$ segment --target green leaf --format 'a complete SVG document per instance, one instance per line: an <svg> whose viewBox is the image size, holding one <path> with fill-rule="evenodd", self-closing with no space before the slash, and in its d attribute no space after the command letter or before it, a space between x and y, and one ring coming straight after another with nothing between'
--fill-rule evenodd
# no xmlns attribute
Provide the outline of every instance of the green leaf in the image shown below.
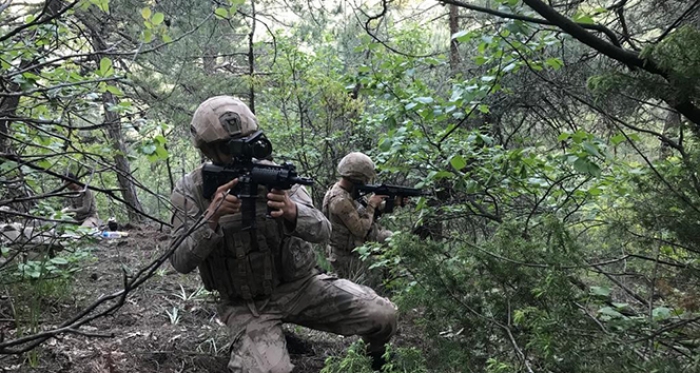
<svg viewBox="0 0 700 373"><path fill-rule="evenodd" d="M589 15L583 14L578 14L573 17L575 22L585 24L594 24L595 22Z"/></svg>
<svg viewBox="0 0 700 373"><path fill-rule="evenodd" d="M151 15L152 14L151 9L146 7L141 10L141 14L143 18L147 20L150 19Z"/></svg>
<svg viewBox="0 0 700 373"><path fill-rule="evenodd" d="M559 70L560 68L564 66L564 64L562 60L558 58L548 58L545 62L545 64L555 70Z"/></svg>
<svg viewBox="0 0 700 373"><path fill-rule="evenodd" d="M169 154L166 149L162 146L158 146L155 152L159 159L167 159Z"/></svg>
<svg viewBox="0 0 700 373"><path fill-rule="evenodd" d="M227 19L229 16L228 10L224 8L217 8L214 13L215 13L216 16L221 19Z"/></svg>
<svg viewBox="0 0 700 373"><path fill-rule="evenodd" d="M153 38L153 34L151 30L149 29L147 29L143 31L142 38L145 43L149 43L151 42Z"/></svg>
<svg viewBox="0 0 700 373"><path fill-rule="evenodd" d="M425 104L429 104L434 102L433 98L431 97L417 97L415 100L421 103Z"/></svg>
<svg viewBox="0 0 700 373"><path fill-rule="evenodd" d="M35 163L40 167L44 169L50 169L52 164L51 163L51 162L45 159L40 160Z"/></svg>
<svg viewBox="0 0 700 373"><path fill-rule="evenodd" d="M588 134L586 132L582 131L579 130L572 134L571 137L574 141L576 144L580 143L587 138L588 138Z"/></svg>
<svg viewBox="0 0 700 373"><path fill-rule="evenodd" d="M601 155L598 150L596 146L589 142L584 142L582 145L583 148L588 154L596 156L601 157Z"/></svg>
<svg viewBox="0 0 700 373"><path fill-rule="evenodd" d="M110 92L115 95L119 95L119 96L123 95L122 91L117 87L112 85L107 85L106 88L107 91Z"/></svg>
<svg viewBox="0 0 700 373"><path fill-rule="evenodd" d="M100 61L100 70L99 68L100 75L105 76L110 75L112 72L112 62L109 58L103 57Z"/></svg>
<svg viewBox="0 0 700 373"><path fill-rule="evenodd" d="M386 138L384 138L380 140L379 145L380 150L381 150L384 152L388 152L391 148L391 142Z"/></svg>
<svg viewBox="0 0 700 373"><path fill-rule="evenodd" d="M624 318L625 316L611 307L604 307L598 310L599 314L614 318Z"/></svg>
<svg viewBox="0 0 700 373"><path fill-rule="evenodd" d="M163 41L163 42L167 43L171 43L173 41L171 37L168 34L164 33L163 33L161 37Z"/></svg>
<svg viewBox="0 0 700 373"><path fill-rule="evenodd" d="M661 306L663 307L658 307L653 309L652 311L652 315L654 319L659 320L667 319L667 318L671 317L671 309Z"/></svg>
<svg viewBox="0 0 700 373"><path fill-rule="evenodd" d="M464 30L456 33L452 35L451 39L460 42L466 42L470 41L473 37L474 34L470 31Z"/></svg>
<svg viewBox="0 0 700 373"><path fill-rule="evenodd" d="M595 163L588 161L587 164L588 162L587 168L588 166L588 173L593 176L599 177L600 176L602 171L600 167Z"/></svg>
<svg viewBox="0 0 700 373"><path fill-rule="evenodd" d="M557 139L559 140L557 141L564 141L570 138L571 136L571 134L567 133L563 133L559 135Z"/></svg>
<svg viewBox="0 0 700 373"><path fill-rule="evenodd" d="M154 24L152 25L157 25L163 22L164 18L164 14L159 12L158 12L154 14L151 20L151 22Z"/></svg>
<svg viewBox="0 0 700 373"><path fill-rule="evenodd" d="M460 155L455 155L450 159L450 163L455 170L460 171L466 167L467 163L467 161Z"/></svg>
<svg viewBox="0 0 700 373"><path fill-rule="evenodd" d="M583 158L579 158L574 162L573 166L576 171L580 173L588 173L588 163L587 159Z"/></svg>
<svg viewBox="0 0 700 373"><path fill-rule="evenodd" d="M503 68L503 72L509 72L513 70L518 66L517 62L512 62Z"/></svg>
<svg viewBox="0 0 700 373"><path fill-rule="evenodd" d="M478 104L478 109L481 113L486 114L488 114L490 111L489 106L485 104L480 104L479 106Z"/></svg>
<svg viewBox="0 0 700 373"><path fill-rule="evenodd" d="M594 295L605 297L609 296L611 292L611 289L607 287L596 286L592 286L590 289L590 293Z"/></svg>
<svg viewBox="0 0 700 373"><path fill-rule="evenodd" d="M55 257L51 259L50 262L57 265L64 265L70 263L65 258L59 257Z"/></svg>
<svg viewBox="0 0 700 373"><path fill-rule="evenodd" d="M156 151L157 147L156 144L151 143L143 146L141 148L142 153L148 155L153 155Z"/></svg>
<svg viewBox="0 0 700 373"><path fill-rule="evenodd" d="M626 140L625 136L621 134L618 134L610 138L611 143L615 146L625 141Z"/></svg>
<svg viewBox="0 0 700 373"><path fill-rule="evenodd" d="M479 55L481 56L476 56L474 59L475 64L479 66L480 66L486 63L489 59L484 56L483 56Z"/></svg>

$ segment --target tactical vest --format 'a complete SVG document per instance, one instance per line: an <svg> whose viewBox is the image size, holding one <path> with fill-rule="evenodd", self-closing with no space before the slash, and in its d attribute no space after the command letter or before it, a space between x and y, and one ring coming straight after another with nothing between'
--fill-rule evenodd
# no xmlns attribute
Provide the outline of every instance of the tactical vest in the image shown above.
<svg viewBox="0 0 700 373"><path fill-rule="evenodd" d="M311 245L307 242L284 233L283 219L269 219L265 217L267 210L266 188L260 185L255 203L255 228L244 227L241 213L223 216L218 220L223 237L216 245L207 258L199 264L198 268L206 290L217 290L222 297L228 299L261 299L269 297L279 284L293 281L311 275L316 263L315 254ZM201 212L206 210L210 202L202 197L201 167L188 175L189 182L185 189L191 192ZM300 186L296 186L289 191L292 196Z"/></svg>
<svg viewBox="0 0 700 373"><path fill-rule="evenodd" d="M355 247L362 245L364 242L364 238L354 236L345 225L335 212L330 211L330 207L332 202L337 199L349 199L360 213L363 208L357 201L353 200L350 194L336 183L325 195L322 207L322 212L330 222L332 227L332 232L329 244L333 253L337 255L349 255Z"/></svg>

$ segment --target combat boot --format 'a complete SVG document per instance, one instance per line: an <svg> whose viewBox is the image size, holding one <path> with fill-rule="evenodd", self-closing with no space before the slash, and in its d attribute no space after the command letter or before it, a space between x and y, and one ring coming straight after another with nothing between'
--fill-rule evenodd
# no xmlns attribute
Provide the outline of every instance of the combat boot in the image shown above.
<svg viewBox="0 0 700 373"><path fill-rule="evenodd" d="M372 370L381 372L384 366L394 357L394 353L390 353L389 359L387 360L384 355L386 354L386 350L379 350L381 351L367 352L367 355L372 358L371 364Z"/></svg>

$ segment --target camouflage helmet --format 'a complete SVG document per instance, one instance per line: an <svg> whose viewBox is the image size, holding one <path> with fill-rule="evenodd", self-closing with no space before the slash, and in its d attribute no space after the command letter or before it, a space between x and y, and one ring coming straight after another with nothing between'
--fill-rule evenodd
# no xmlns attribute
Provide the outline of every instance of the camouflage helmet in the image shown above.
<svg viewBox="0 0 700 373"><path fill-rule="evenodd" d="M338 173L343 177L348 179L366 184L370 182L375 176L375 166L372 160L366 155L359 152L352 152L342 158L337 168Z"/></svg>
<svg viewBox="0 0 700 373"><path fill-rule="evenodd" d="M258 127L256 118L247 105L238 99L230 96L216 96L208 99L199 105L193 116L190 127L193 138L193 142L196 147L206 153L206 146L211 143L231 138L235 138L247 136L258 130Z"/></svg>

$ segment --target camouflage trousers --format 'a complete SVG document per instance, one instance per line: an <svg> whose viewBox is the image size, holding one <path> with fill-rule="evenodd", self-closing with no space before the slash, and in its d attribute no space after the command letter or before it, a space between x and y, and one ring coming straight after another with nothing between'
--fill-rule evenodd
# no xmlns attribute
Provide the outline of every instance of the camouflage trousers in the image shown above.
<svg viewBox="0 0 700 373"><path fill-rule="evenodd" d="M287 349L282 327L282 323L292 323L314 329L348 336L359 335L368 343L370 351L383 351L384 346L396 332L397 324L396 307L388 300L379 296L370 288L356 284L347 280L321 274L292 283L280 285L269 300L261 301L239 302L223 301L219 306L220 319L228 326L234 339L228 369L235 373L290 373L293 368Z"/></svg>
<svg viewBox="0 0 700 373"><path fill-rule="evenodd" d="M362 284L368 284L369 268L369 262L363 261L358 253L354 252L350 252L348 253L330 248L330 255L328 256L328 260L332 267L334 272L338 277Z"/></svg>
<svg viewBox="0 0 700 373"><path fill-rule="evenodd" d="M357 283L369 286L375 289L383 286L383 275L382 270L369 268L374 261L370 258L367 260L362 260L359 253L328 246L327 250L328 254L328 261L331 265L335 274L339 277L344 278Z"/></svg>

